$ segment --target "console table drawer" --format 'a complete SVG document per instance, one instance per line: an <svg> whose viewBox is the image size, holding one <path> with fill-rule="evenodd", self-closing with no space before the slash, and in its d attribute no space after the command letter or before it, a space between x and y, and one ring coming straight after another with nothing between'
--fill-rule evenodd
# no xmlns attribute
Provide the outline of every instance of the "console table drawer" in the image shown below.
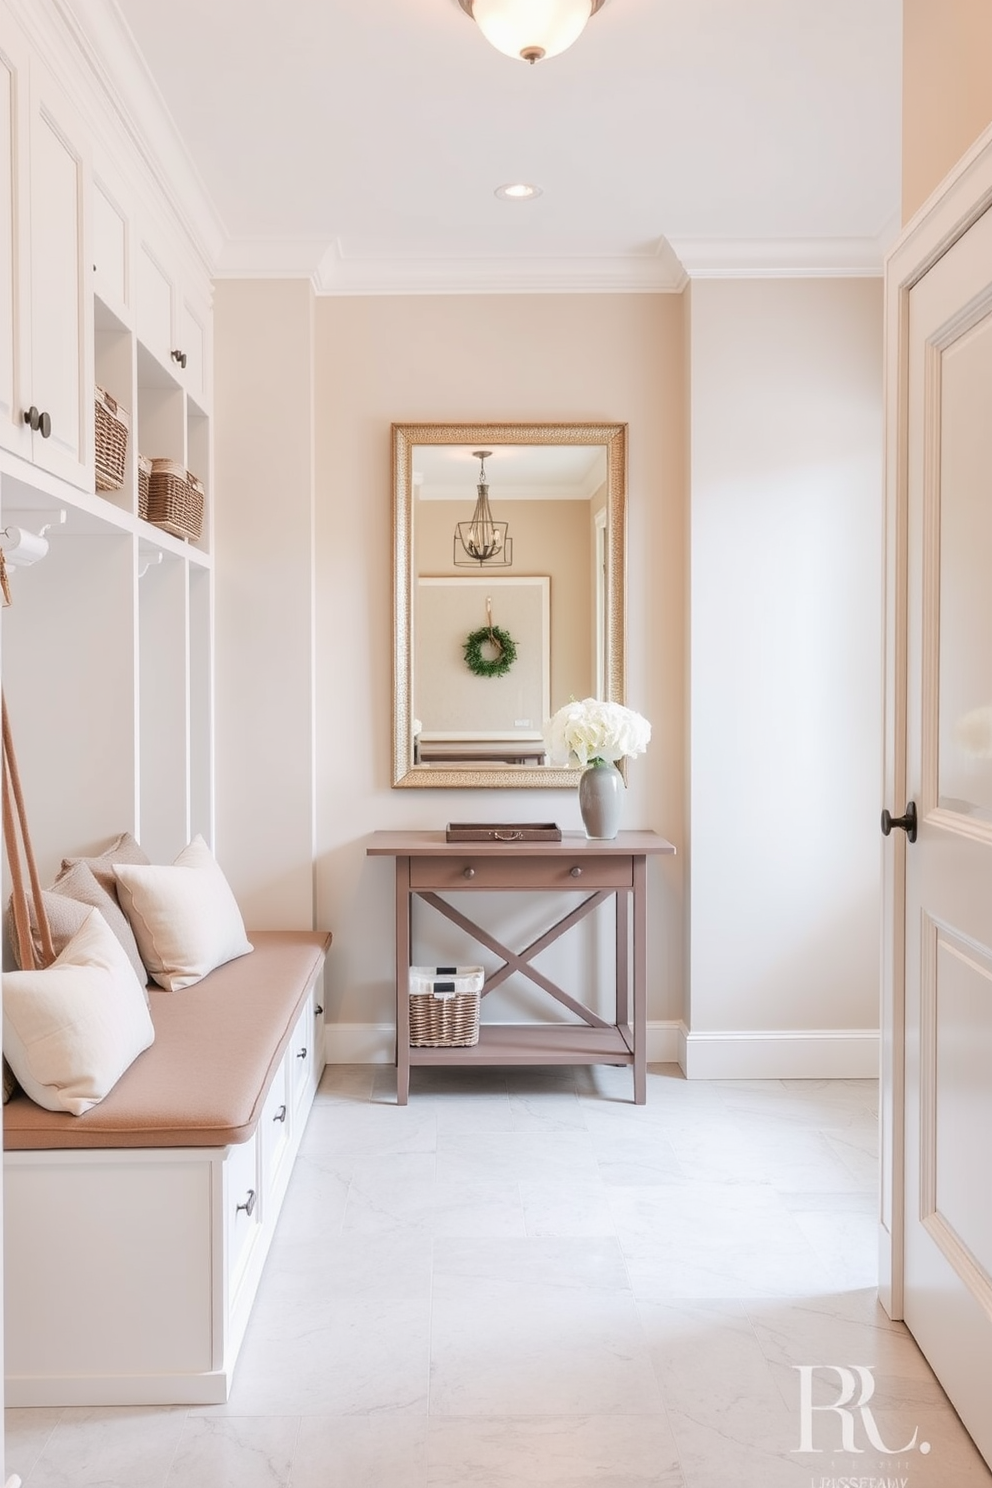
<svg viewBox="0 0 992 1488"><path fill-rule="evenodd" d="M410 858L410 887L415 890L494 889L544 890L607 889L631 887L633 882L632 858L624 855L557 854L553 857L529 856L498 857L470 855L440 858Z"/></svg>

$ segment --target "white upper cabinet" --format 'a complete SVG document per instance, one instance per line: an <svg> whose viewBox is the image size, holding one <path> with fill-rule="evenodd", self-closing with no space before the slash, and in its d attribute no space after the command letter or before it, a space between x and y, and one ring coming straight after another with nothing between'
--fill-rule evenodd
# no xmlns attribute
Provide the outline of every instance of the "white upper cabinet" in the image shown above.
<svg viewBox="0 0 992 1488"><path fill-rule="evenodd" d="M0 445L80 487L90 483L92 403L91 380L86 374L92 303L85 272L87 166L83 133L67 100L27 49L8 13L0 8Z"/></svg>
<svg viewBox="0 0 992 1488"><path fill-rule="evenodd" d="M207 338L208 310L200 308L195 299L186 292L183 279L164 263L156 250L143 241L138 254L137 290L137 334L140 342L203 409L206 403L208 356Z"/></svg>
<svg viewBox="0 0 992 1488"><path fill-rule="evenodd" d="M0 446L31 458L32 433L22 420L20 400L27 354L26 317L22 311L21 290L26 268L29 242L28 213L22 201L21 146L27 135L28 60L25 45L4 11L0 8Z"/></svg>
<svg viewBox="0 0 992 1488"><path fill-rule="evenodd" d="M22 417L27 414L35 434L32 452L33 462L81 486L91 481L93 409L92 378L87 372L92 334L92 310L85 213L88 172L81 127L77 124L67 101L40 68L32 63L30 137L30 370L24 384Z"/></svg>
<svg viewBox="0 0 992 1488"><path fill-rule="evenodd" d="M93 191L92 238L92 264L94 293L126 324L130 317L129 224L126 215L117 204L115 197L99 179L95 179Z"/></svg>

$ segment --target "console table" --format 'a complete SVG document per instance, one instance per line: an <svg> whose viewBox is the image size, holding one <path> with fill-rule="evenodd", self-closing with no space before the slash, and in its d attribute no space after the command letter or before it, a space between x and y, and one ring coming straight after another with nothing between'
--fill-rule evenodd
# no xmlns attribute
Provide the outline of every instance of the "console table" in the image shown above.
<svg viewBox="0 0 992 1488"><path fill-rule="evenodd" d="M607 1064L632 1066L635 1104L646 1100L645 999L645 883L647 855L675 853L673 845L651 831L624 831L611 841L590 840L580 833L565 833L560 842L448 842L443 831L374 832L367 847L367 854L395 858L396 1054L398 1104L408 1101L411 1066L485 1066ZM485 979L483 998L518 971L581 1021L517 1025L483 1023L476 1046L432 1048L410 1046L408 980L412 954L412 903L418 897L503 960L503 964ZM587 1007L531 964L534 958L611 896L615 898L616 1008L612 1022ZM515 951L440 896L495 891L559 894L581 892L584 897L530 945Z"/></svg>

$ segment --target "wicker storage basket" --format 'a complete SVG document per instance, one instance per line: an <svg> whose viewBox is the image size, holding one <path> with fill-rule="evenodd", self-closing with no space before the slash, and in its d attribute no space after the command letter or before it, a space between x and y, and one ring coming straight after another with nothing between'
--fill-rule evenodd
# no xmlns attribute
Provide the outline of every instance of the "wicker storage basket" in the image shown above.
<svg viewBox="0 0 992 1488"><path fill-rule="evenodd" d="M476 1045L479 1039L480 1006L484 975L483 967L411 967L409 982L410 1022L410 1046L415 1047L466 1047Z"/></svg>
<svg viewBox="0 0 992 1488"><path fill-rule="evenodd" d="M149 482L147 520L178 537L195 541L201 534L204 509L204 489L202 483L178 462L166 459L153 459Z"/></svg>
<svg viewBox="0 0 992 1488"><path fill-rule="evenodd" d="M97 491L117 491L123 486L125 478L129 424L129 413L105 390L98 386L95 390L95 483Z"/></svg>
<svg viewBox="0 0 992 1488"><path fill-rule="evenodd" d="M139 453L138 458L138 515L143 519L148 520L150 480L153 463L151 459Z"/></svg>

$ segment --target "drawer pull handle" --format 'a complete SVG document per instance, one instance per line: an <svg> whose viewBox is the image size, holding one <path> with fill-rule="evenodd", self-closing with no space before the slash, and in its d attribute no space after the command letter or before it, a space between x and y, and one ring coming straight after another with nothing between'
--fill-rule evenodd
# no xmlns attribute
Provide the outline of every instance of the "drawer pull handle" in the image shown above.
<svg viewBox="0 0 992 1488"><path fill-rule="evenodd" d="M287 1107L284 1103L274 1115L273 1120L275 1122L285 1122L287 1115Z"/></svg>
<svg viewBox="0 0 992 1488"><path fill-rule="evenodd" d="M570 870L570 876L577 878L581 877L583 871L581 866L575 865Z"/></svg>
<svg viewBox="0 0 992 1488"><path fill-rule="evenodd" d="M297 1053L296 1057L299 1059L304 1059L307 1057L308 1051L307 1047L302 1047Z"/></svg>
<svg viewBox="0 0 992 1488"><path fill-rule="evenodd" d="M469 880L475 877L476 870L473 867L469 866L463 869L463 877L468 880Z"/></svg>
<svg viewBox="0 0 992 1488"><path fill-rule="evenodd" d="M318 1003L315 1007L314 1012L315 1017L319 1017L323 1015L324 1011L324 1006Z"/></svg>
<svg viewBox="0 0 992 1488"><path fill-rule="evenodd" d="M523 832L520 830L507 832L494 831L493 835L495 840L502 842L509 842L518 841L523 839Z"/></svg>
<svg viewBox="0 0 992 1488"><path fill-rule="evenodd" d="M249 1218L252 1215L256 1204L256 1191L249 1189L246 1202L236 1205L236 1212L244 1211Z"/></svg>

